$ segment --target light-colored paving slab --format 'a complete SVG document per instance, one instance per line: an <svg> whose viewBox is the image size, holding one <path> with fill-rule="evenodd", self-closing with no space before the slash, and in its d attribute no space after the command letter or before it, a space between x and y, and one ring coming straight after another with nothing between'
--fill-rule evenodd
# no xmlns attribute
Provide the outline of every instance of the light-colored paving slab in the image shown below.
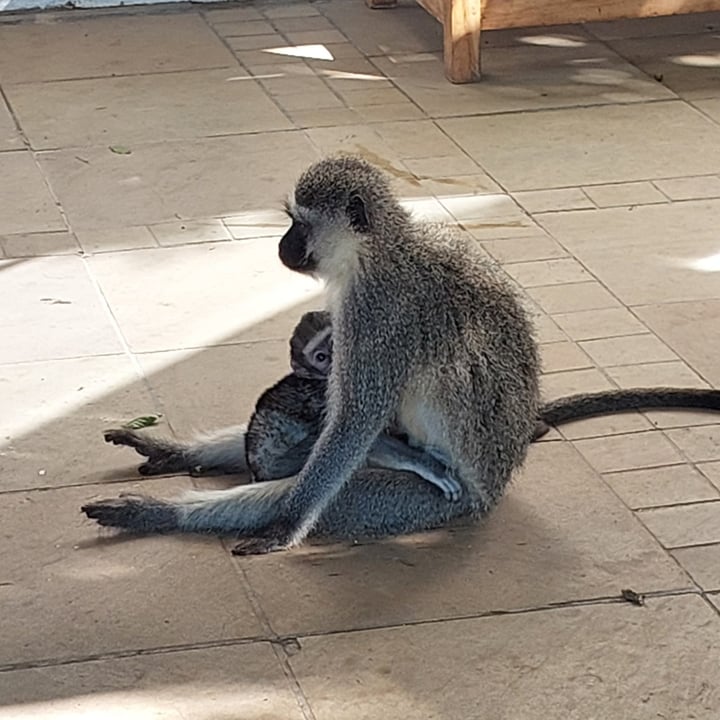
<svg viewBox="0 0 720 720"><path fill-rule="evenodd" d="M383 57L374 58L375 65L386 75L392 78L401 89L430 116L437 117L514 112L522 110L637 102L675 97L670 91L628 63L605 45L583 41L577 41L557 46L524 44L520 46L483 48L482 59L484 78L482 83L459 86L449 85L444 75L442 58L439 52L431 53L426 49L422 55L405 55L397 53L383 53Z"/></svg>
<svg viewBox="0 0 720 720"><path fill-rule="evenodd" d="M176 220L235 215L248 210L265 210L279 207L299 173L317 157L307 138L297 132L287 132L205 139L192 142L160 142L134 147L130 155L113 153L107 146L42 153L39 157L40 165L47 174L74 228L81 229L111 229L127 224L151 224Z"/></svg>
<svg viewBox="0 0 720 720"><path fill-rule="evenodd" d="M18 233L61 231L66 230L66 225L42 174L30 152L24 150L15 152L0 152L0 235Z"/></svg>
<svg viewBox="0 0 720 720"><path fill-rule="evenodd" d="M98 527L79 512L85 501L116 495L123 491L168 495L190 487L188 480L157 479L119 485L115 484L4 495L0 509L6 542L13 549L0 559L4 611L0 620L3 642L0 651L0 665L49 659L66 659L114 652L258 636L262 630L226 553L216 540L197 538L185 543L182 539L157 537L115 541L110 535L99 536Z"/></svg>
<svg viewBox="0 0 720 720"><path fill-rule="evenodd" d="M3 98L0 102L0 151L20 149L24 146L17 127Z"/></svg>
<svg viewBox="0 0 720 720"><path fill-rule="evenodd" d="M675 35L638 38L610 41L611 47L658 82L683 98L693 100L704 98L720 98L720 64L717 57L720 52L720 36L715 32L679 36Z"/></svg>
<svg viewBox="0 0 720 720"><path fill-rule="evenodd" d="M615 296L628 305L665 304L674 301L702 300L720 297L720 286L716 273L708 272L705 265L720 251L720 247L712 223L720 207L720 200L701 200L680 204L639 206L632 210L617 208L592 211L544 214L536 217L541 226L577 257Z"/></svg>
<svg viewBox="0 0 720 720"><path fill-rule="evenodd" d="M240 563L273 628L281 634L336 631L539 606L564 600L616 595L626 585L644 590L688 587L688 579L628 513L626 509L567 444L547 443L534 447L528 466L495 513L478 525L404 539L354 547L322 545L282 555L244 559Z"/></svg>
<svg viewBox="0 0 720 720"><path fill-rule="evenodd" d="M0 365L0 405L7 410L0 416L0 491L53 487L72 484L97 482L102 478L113 479L134 477L138 458L134 453L125 455L103 441L102 431L125 423L139 416L158 412L157 402L149 393L135 363L126 355L103 356L17 363Z"/></svg>
<svg viewBox="0 0 720 720"><path fill-rule="evenodd" d="M293 125L253 79L245 71L237 67L218 70L166 73L125 77L9 85L7 93L33 148L38 149L99 145L132 149L138 143L168 140L187 140L204 137L292 129ZM58 117L64 118L62 123L57 122Z"/></svg>
<svg viewBox="0 0 720 720"><path fill-rule="evenodd" d="M440 121L440 126L492 175L511 190L528 190L598 183L615 183L663 177L717 172L720 161L720 127L692 108L678 101L641 104L633 104L522 113L498 116L454 118ZM647 142L647 127L653 127L653 142Z"/></svg>
<svg viewBox="0 0 720 720"><path fill-rule="evenodd" d="M0 331L4 339L0 349L0 363L17 362L120 353L124 350L103 301L86 269L84 261L78 257L49 257L20 260L6 260L0 264L4 294L15 303L5 302L0 309Z"/></svg>
<svg viewBox="0 0 720 720"><path fill-rule="evenodd" d="M68 18L47 22L0 26L0 83L43 81L87 77L99 77L215 67L235 66L235 59L198 14L187 13L167 15L118 15L85 19Z"/></svg>
<svg viewBox="0 0 720 720"><path fill-rule="evenodd" d="M87 719L109 715L120 720L155 717L181 717L190 720L206 720L210 718L282 718L286 720L301 720L304 716L293 694L293 690L271 648L263 643L100 660L75 664L19 670L0 674L0 694L3 699L0 712L1 720L58 720L69 717Z"/></svg>
<svg viewBox="0 0 720 720"><path fill-rule="evenodd" d="M717 321L720 311L720 299L694 302L655 304L637 308L637 313L648 327L657 334L671 347L676 348L698 373L705 379L716 386L720 385L720 369L717 362L720 340L717 331ZM719 283L716 275L709 278L707 274L696 273L697 279L693 284L705 283L706 287L712 292L712 277L716 288L716 293L720 293Z"/></svg>
<svg viewBox="0 0 720 720"><path fill-rule="evenodd" d="M381 720L389 715L420 720L430 717L462 718L491 717L501 720L543 720L547 718L632 717L641 720L692 713L700 720L712 720L717 716L716 678L720 649L720 625L713 610L698 596L649 600L643 609L625 604L568 609L365 632L302 640L302 651L290 660L318 720L329 720L343 716L345 708L352 707L350 716ZM687 672L676 672L680 661ZM355 682L346 682L350 673Z"/></svg>
<svg viewBox="0 0 720 720"><path fill-rule="evenodd" d="M124 253L95 255L87 261L127 343L134 352L195 348L231 342L268 339L268 335L253 333L254 326L318 295L322 288L320 283L287 270L277 259L277 238L262 238L254 240L199 244L181 247L129 251ZM138 313L135 300L143 297L143 313ZM290 338L275 331L273 339ZM298 319L301 313L290 316Z"/></svg>

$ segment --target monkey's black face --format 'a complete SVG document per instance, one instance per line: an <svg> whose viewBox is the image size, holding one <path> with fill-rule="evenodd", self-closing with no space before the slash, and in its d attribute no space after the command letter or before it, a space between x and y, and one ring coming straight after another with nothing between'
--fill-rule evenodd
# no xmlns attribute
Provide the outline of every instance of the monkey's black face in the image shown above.
<svg viewBox="0 0 720 720"><path fill-rule="evenodd" d="M291 270L303 273L311 273L317 269L317 261L310 248L310 233L309 228L305 223L293 218L292 225L281 239L279 245L279 257L282 263Z"/></svg>

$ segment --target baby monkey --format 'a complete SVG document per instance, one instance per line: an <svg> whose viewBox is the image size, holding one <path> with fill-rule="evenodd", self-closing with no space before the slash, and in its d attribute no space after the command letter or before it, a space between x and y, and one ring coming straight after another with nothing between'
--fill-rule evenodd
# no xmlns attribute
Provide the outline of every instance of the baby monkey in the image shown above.
<svg viewBox="0 0 720 720"><path fill-rule="evenodd" d="M290 360L292 372L261 394L247 426L236 426L188 443L156 438L128 429L107 430L104 439L117 445L128 445L149 459L138 470L143 475L186 473L194 476L241 473L249 469L253 482L288 478L300 472L320 435L325 419L327 382L332 360L332 328L329 312L315 311L303 314L290 339ZM377 438L368 455L366 466L409 471L438 487L448 499L458 499L461 487L448 468L447 461L440 452L430 448L413 447L391 427Z"/></svg>

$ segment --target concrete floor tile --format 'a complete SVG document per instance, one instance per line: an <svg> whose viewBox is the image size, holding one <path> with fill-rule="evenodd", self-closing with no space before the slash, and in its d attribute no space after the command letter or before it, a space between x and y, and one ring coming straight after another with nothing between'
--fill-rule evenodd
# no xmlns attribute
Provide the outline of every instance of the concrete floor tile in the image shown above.
<svg viewBox="0 0 720 720"><path fill-rule="evenodd" d="M549 399L579 392L594 392L608 389L612 387L611 383L601 371L596 369L578 370L555 374L542 377L543 396Z"/></svg>
<svg viewBox="0 0 720 720"><path fill-rule="evenodd" d="M83 259L72 256L56 256L13 261L8 259L0 264L4 294L15 299L14 307L7 303L0 306L0 335L4 338L0 348L0 363L8 363L118 353L124 350L102 299L88 274Z"/></svg>
<svg viewBox="0 0 720 720"><path fill-rule="evenodd" d="M718 353L720 349L720 337L717 332L717 319L720 315L720 299L701 302L667 303L637 308L636 313L650 329L665 341L670 347L682 349L682 355L691 368L716 387L720 387L720 368L717 362ZM717 277L714 277L715 286L718 284ZM702 275L695 276L702 279Z"/></svg>
<svg viewBox="0 0 720 720"><path fill-rule="evenodd" d="M551 314L580 312L584 311L618 307L620 303L610 292L599 283L594 281L533 287L527 290L529 296L546 312Z"/></svg>
<svg viewBox="0 0 720 720"><path fill-rule="evenodd" d="M201 139L192 142L152 143L133 148L131 155L118 155L105 148L88 148L82 152L86 162L78 162L74 149L41 153L39 159L72 224L73 229L110 229L132 224L152 224L183 219L208 218L238 214L247 210L262 210L279 207L301 171L318 156L301 132L287 132Z"/></svg>
<svg viewBox="0 0 720 720"><path fill-rule="evenodd" d="M263 15L274 20L276 19L300 17L309 17L319 15L319 11L314 5L306 3L291 3L293 4L270 6L262 8Z"/></svg>
<svg viewBox="0 0 720 720"><path fill-rule="evenodd" d="M100 477L109 480L133 477L136 473L127 456L122 457L117 450L103 441L102 433L105 429L118 426L139 416L157 412L158 408L138 372L136 364L126 355L103 356L0 365L0 405L4 410L0 424L0 491L55 487L71 484L97 482Z"/></svg>
<svg viewBox="0 0 720 720"><path fill-rule="evenodd" d="M699 427L691 427L666 430L667 435L692 462L702 462L720 460L720 424L715 424ZM710 421L717 420L717 414L707 415Z"/></svg>
<svg viewBox="0 0 720 720"><path fill-rule="evenodd" d="M373 62L431 117L439 117L515 112L527 110L622 103L635 103L649 100L675 97L671 92L627 62L602 44L588 43L578 47L524 46L482 48L483 77L480 83L455 86L448 83L444 75L442 58L439 53L426 57L422 63L403 54L383 53L386 57L376 57ZM516 189L540 189L548 185L540 184ZM426 50L434 49L428 44Z"/></svg>
<svg viewBox="0 0 720 720"><path fill-rule="evenodd" d="M714 173L720 165L720 127L681 101L647 104L626 104L564 110L521 113L491 117L471 117L441 120L439 124L468 154L482 164L484 169L511 191L528 190L652 179L658 177ZM648 142L647 127L653 127L653 142ZM578 155L577 147L584 148Z"/></svg>
<svg viewBox="0 0 720 720"><path fill-rule="evenodd" d="M720 544L691 547L674 550L672 554L681 565L704 590L720 590Z"/></svg>
<svg viewBox="0 0 720 720"><path fill-rule="evenodd" d="M613 415L599 416L566 423L560 426L561 435L569 440L618 436L647 431L653 427L646 417L636 412L628 412ZM551 374L550 379L556 377Z"/></svg>
<svg viewBox="0 0 720 720"><path fill-rule="evenodd" d="M468 615L492 610L535 607L562 599L613 595L629 585L643 591L655 587L686 587L689 580L644 532L617 499L569 446L557 442L534 445L527 466L498 508L480 524L363 545L313 545L287 553L238 561L274 629L283 635L344 630Z"/></svg>
<svg viewBox="0 0 720 720"><path fill-rule="evenodd" d="M15 26L0 26L0 81L7 83L32 82L87 77L98 77L230 66L236 65L233 57L197 13L161 14L115 15L110 22L101 16L76 20L68 19L43 23L25 23Z"/></svg>
<svg viewBox="0 0 720 720"><path fill-rule="evenodd" d="M541 213L551 211L591 209L596 207L581 188L563 188L550 190L538 190L519 192L513 194L518 203L530 213Z"/></svg>
<svg viewBox="0 0 720 720"><path fill-rule="evenodd" d="M249 51L269 51L273 49L286 47L287 43L280 34L276 34L239 36L232 36L224 39L230 49L236 54ZM263 53L269 56L272 54L267 52Z"/></svg>
<svg viewBox="0 0 720 720"><path fill-rule="evenodd" d="M0 97L0 151L23 149L24 143L13 118L8 109L4 99Z"/></svg>
<svg viewBox="0 0 720 720"><path fill-rule="evenodd" d="M23 258L48 255L60 255L77 253L81 250L74 234L64 231L58 232L36 233L28 233L0 236L0 244L7 258Z"/></svg>
<svg viewBox="0 0 720 720"><path fill-rule="evenodd" d="M575 446L593 467L599 472L604 473L616 471L655 467L683 463L683 458L673 444L660 431L638 432L618 436L574 440Z"/></svg>
<svg viewBox="0 0 720 720"><path fill-rule="evenodd" d="M621 19L608 22L599 22L587 23L583 28L594 36L607 40L633 38L671 36L704 33L711 33L720 30L720 18L717 12L708 12L634 19Z"/></svg>
<svg viewBox="0 0 720 720"><path fill-rule="evenodd" d="M223 8L203 11L202 15L212 24L228 22L250 21L261 20L263 16L258 9L251 7L237 7Z"/></svg>
<svg viewBox="0 0 720 720"><path fill-rule="evenodd" d="M609 45L630 62L682 98L693 100L710 97L720 98L720 68L717 61L720 50L720 37L715 33L696 33L685 35L646 37L610 41Z"/></svg>
<svg viewBox="0 0 720 720"><path fill-rule="evenodd" d="M116 539L103 533L78 510L84 502L101 497L116 496L120 490L161 495L189 488L189 481L165 479L130 483L5 494L0 510L4 532L14 550L0 558L0 573L7 585L2 588L4 612L0 618L0 631L4 640L0 652L0 665L46 659L67 659L118 651L261 635L261 629L228 555L216 540L194 537L190 543L178 538L161 537ZM27 532L30 527L43 528L37 532Z"/></svg>
<svg viewBox="0 0 720 720"><path fill-rule="evenodd" d="M720 288L712 263L720 248L712 223L720 209L720 200L703 200L673 204L638 206L633 211L623 208L539 215L538 223L571 252L614 294L627 305L667 304L676 301L701 300L720 297Z"/></svg>
<svg viewBox="0 0 720 720"><path fill-rule="evenodd" d="M650 182L645 181L583 187L584 193L600 208L623 206L629 206L667 202L667 198Z"/></svg>
<svg viewBox="0 0 720 720"><path fill-rule="evenodd" d="M552 318L575 341L607 338L618 336L647 333L647 328L629 311L625 308L606 308L556 314Z"/></svg>
<svg viewBox="0 0 720 720"><path fill-rule="evenodd" d="M530 262L514 263L506 265L504 270L523 287L528 288L556 284L563 284L583 281L591 278L586 270L574 258L564 258Z"/></svg>
<svg viewBox="0 0 720 720"><path fill-rule="evenodd" d="M0 152L0 235L22 233L30 233L60 231L66 231L67 227L53 197L48 188L42 173L30 152L25 150L14 152Z"/></svg>
<svg viewBox="0 0 720 720"><path fill-rule="evenodd" d="M720 593L715 593L707 596L709 601L720 611Z"/></svg>
<svg viewBox="0 0 720 720"><path fill-rule="evenodd" d="M720 490L720 461L715 462L706 462L697 464L697 468Z"/></svg>
<svg viewBox="0 0 720 720"><path fill-rule="evenodd" d="M317 282L286 269L277 258L277 242L273 237L239 242L205 243L182 247L143 250L97 255L88 259L90 269L97 280L125 339L134 353L200 347L259 339L253 333L253 327L280 312L290 311L293 307L318 295L321 289Z"/></svg>
<svg viewBox="0 0 720 720"><path fill-rule="evenodd" d="M575 344L571 342L558 342L554 343L544 344L540 346L544 373L550 373L592 367L592 362L584 352Z"/></svg>
<svg viewBox="0 0 720 720"><path fill-rule="evenodd" d="M638 334L629 336L616 337L605 339L582 341L579 345L602 367L637 364L647 362L663 362L677 359L675 353L656 337L650 334Z"/></svg>
<svg viewBox="0 0 720 720"><path fill-rule="evenodd" d="M693 715L699 720L714 720L718 712L714 688L720 652L720 624L716 613L697 595L673 598L649 599L644 609L623 604L603 605L370 631L302 640L302 650L289 661L318 720L335 720L350 706L353 717L380 720L390 716L413 720L441 717L453 720L486 716L499 720L529 720L631 717L636 720ZM688 671L677 673L678 662ZM346 682L350 671L355 681Z"/></svg>
<svg viewBox="0 0 720 720"><path fill-rule="evenodd" d="M228 69L56 82L52 83L10 85L6 91L33 148L38 149L102 145L106 151L109 146L124 145L137 153L136 145L144 142L183 140L213 136L291 129L292 125L252 78L238 68ZM64 122L58 124L57 117L63 117Z"/></svg>
<svg viewBox="0 0 720 720"><path fill-rule="evenodd" d="M181 245L191 243L230 240L232 236L221 220L215 219L185 222L181 221L151 225L149 229L160 246Z"/></svg>
<svg viewBox="0 0 720 720"><path fill-rule="evenodd" d="M153 247L157 247L157 242L149 228L142 226L134 227L122 227L110 230L82 230L75 233L84 253L91 254L102 252L110 252Z"/></svg>
<svg viewBox="0 0 720 720"><path fill-rule="evenodd" d="M237 21L216 21L212 22L213 28L222 38L258 35L272 35L277 31L271 24L266 21L261 19L255 20L244 19Z"/></svg>
<svg viewBox="0 0 720 720"><path fill-rule="evenodd" d="M220 718L280 718L284 720L300 720L304 717L293 695L293 690L269 644L255 643L222 647L193 649L174 652L101 659L63 665L10 671L0 674L0 693L4 699L0 711L0 720L58 720L69 717L86 719L110 715L118 720L182 717L186 720L204 720Z"/></svg>
<svg viewBox="0 0 720 720"><path fill-rule="evenodd" d="M708 387L706 383L685 363L679 360L673 361L645 363L607 368L607 374L622 388L637 387L641 385L652 386Z"/></svg>
<svg viewBox="0 0 720 720"><path fill-rule="evenodd" d="M550 238L512 238L482 242L482 246L501 264L525 262L539 260L548 260L567 256L569 254L560 245Z"/></svg>
<svg viewBox="0 0 720 720"><path fill-rule="evenodd" d="M720 197L720 176L714 175L683 178L677 178L654 181L654 185L672 200L688 200Z"/></svg>
<svg viewBox="0 0 720 720"><path fill-rule="evenodd" d="M550 316L540 313L532 313L531 307L531 318L535 328L537 342L541 344L548 343L556 343L566 341L567 337L557 325Z"/></svg>
<svg viewBox="0 0 720 720"><path fill-rule="evenodd" d="M185 439L190 439L198 433L205 433L247 422L261 393L290 371L288 339L302 312L294 311L273 320L272 327L283 327L283 339L264 340L204 349L197 353L174 351L141 354L138 358L153 394L157 399L160 408L172 421L173 429ZM127 450L124 454L126 462L137 462L137 456ZM253 334L265 334L256 328ZM268 323L266 333L273 332Z"/></svg>
<svg viewBox="0 0 720 720"><path fill-rule="evenodd" d="M442 48L442 29L434 18L421 8L409 4L386 11L372 10L363 5L344 3L331 3L323 8L324 13L360 51L369 56L387 55L395 53L410 53L434 51Z"/></svg>
<svg viewBox="0 0 720 720"><path fill-rule="evenodd" d="M645 525L665 547L671 548L712 543L720 543L720 500L640 511L637 515Z"/></svg>
<svg viewBox="0 0 720 720"><path fill-rule="evenodd" d="M604 479L630 508L635 509L720 499L720 493L699 473L688 464L605 474Z"/></svg>

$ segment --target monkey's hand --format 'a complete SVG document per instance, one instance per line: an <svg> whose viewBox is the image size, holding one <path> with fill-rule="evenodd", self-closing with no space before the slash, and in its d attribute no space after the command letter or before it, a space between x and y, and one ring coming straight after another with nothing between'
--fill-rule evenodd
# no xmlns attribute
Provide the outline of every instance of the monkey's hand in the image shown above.
<svg viewBox="0 0 720 720"><path fill-rule="evenodd" d="M187 472L194 469L188 467L188 461L185 455L183 447L177 443L148 436L126 428L105 430L104 435L105 441L116 445L122 445L134 448L137 453L147 458L147 462L140 465L138 469L139 473L145 476Z"/></svg>
<svg viewBox="0 0 720 720"><path fill-rule="evenodd" d="M432 482L442 491L445 498L449 501L455 502L459 500L462 494L463 487L459 481L448 471L445 475L435 478Z"/></svg>
<svg viewBox="0 0 720 720"><path fill-rule="evenodd" d="M176 509L172 504L144 495L125 493L116 498L106 499L85 504L81 508L88 518L96 520L100 526L113 527L139 533L158 533L171 532L178 529L178 521Z"/></svg>
<svg viewBox="0 0 720 720"><path fill-rule="evenodd" d="M262 529L257 531L255 535L242 538L238 541L232 549L232 555L241 556L264 554L286 550L293 546L292 537L289 529L290 525L288 522L278 518L276 521Z"/></svg>

